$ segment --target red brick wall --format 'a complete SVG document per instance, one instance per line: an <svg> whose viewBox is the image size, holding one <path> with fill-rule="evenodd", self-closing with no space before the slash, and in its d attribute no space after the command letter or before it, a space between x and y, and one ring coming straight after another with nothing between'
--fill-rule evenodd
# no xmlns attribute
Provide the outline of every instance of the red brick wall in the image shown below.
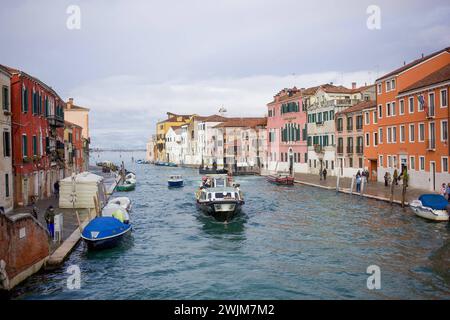
<svg viewBox="0 0 450 320"><path fill-rule="evenodd" d="M11 279L37 262L43 259L49 255L48 237L46 231L38 225L36 221L30 216L28 216L14 222L10 220L3 215L0 215L0 258L6 262L6 270L9 278ZM25 228L26 234L24 238L20 239L19 236L21 228Z"/></svg>

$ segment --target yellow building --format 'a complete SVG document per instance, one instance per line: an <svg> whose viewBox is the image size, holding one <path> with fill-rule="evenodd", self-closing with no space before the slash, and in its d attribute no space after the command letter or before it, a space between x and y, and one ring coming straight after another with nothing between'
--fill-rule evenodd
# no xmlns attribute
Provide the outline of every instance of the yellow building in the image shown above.
<svg viewBox="0 0 450 320"><path fill-rule="evenodd" d="M167 119L157 123L156 138L156 148L155 161L168 161L168 159L165 146L166 142L166 135L169 129L173 126L180 126L190 122L192 115L178 115L173 113L167 112Z"/></svg>

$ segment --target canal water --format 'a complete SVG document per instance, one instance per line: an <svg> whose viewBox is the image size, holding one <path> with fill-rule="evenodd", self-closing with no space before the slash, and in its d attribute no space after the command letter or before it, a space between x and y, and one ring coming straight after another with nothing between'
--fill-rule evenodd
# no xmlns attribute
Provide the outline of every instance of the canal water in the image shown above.
<svg viewBox="0 0 450 320"><path fill-rule="evenodd" d="M143 159L143 154L93 154L93 160L124 160L130 169L136 172L138 181L136 190L125 195L131 197L134 205L132 215L133 231L131 236L119 247L107 251L89 252L81 242L62 267L52 272L42 272L28 279L14 291L13 298L18 299L371 299L422 298L427 299L450 298L450 231L447 223L430 223L414 216L410 210L377 201L304 186L287 187L271 185L261 177L237 177L246 198L244 213L228 224L219 223L197 211L194 202L194 192L201 178L194 169L182 168L166 168L149 165L131 164L131 157ZM377 265L381 272L381 290L367 289L367 267ZM67 288L68 268L75 264L81 269L81 288L73 291ZM167 177L171 174L183 174L186 185L183 189L167 189Z"/></svg>

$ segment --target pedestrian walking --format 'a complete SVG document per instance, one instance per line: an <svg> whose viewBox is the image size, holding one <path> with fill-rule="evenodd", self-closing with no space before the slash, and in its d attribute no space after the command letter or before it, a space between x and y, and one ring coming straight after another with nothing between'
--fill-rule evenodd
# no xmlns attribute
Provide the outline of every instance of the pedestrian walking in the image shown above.
<svg viewBox="0 0 450 320"><path fill-rule="evenodd" d="M385 186L386 188L389 184L389 174L387 171L384 176Z"/></svg>
<svg viewBox="0 0 450 320"><path fill-rule="evenodd" d="M47 224L47 228L49 232L52 239L54 238L54 220L55 214L53 206L50 205L47 209L44 217Z"/></svg>
<svg viewBox="0 0 450 320"><path fill-rule="evenodd" d="M320 181L322 181L323 173L322 169L321 171L320 169L319 172Z"/></svg>
<svg viewBox="0 0 450 320"><path fill-rule="evenodd" d="M327 172L326 168L324 168L323 172L323 176L324 180L326 180Z"/></svg>
<svg viewBox="0 0 450 320"><path fill-rule="evenodd" d="M398 185L398 179L399 177L397 169L395 169L394 171L393 178L393 182L396 184L394 185Z"/></svg>
<svg viewBox="0 0 450 320"><path fill-rule="evenodd" d="M369 171L367 168L365 171L366 175L365 173L366 181L367 184L369 181Z"/></svg>

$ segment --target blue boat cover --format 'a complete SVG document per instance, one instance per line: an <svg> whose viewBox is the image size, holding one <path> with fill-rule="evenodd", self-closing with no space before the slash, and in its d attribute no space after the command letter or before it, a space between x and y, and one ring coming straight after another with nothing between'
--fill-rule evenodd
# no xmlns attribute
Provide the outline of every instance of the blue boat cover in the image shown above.
<svg viewBox="0 0 450 320"><path fill-rule="evenodd" d="M110 237L121 234L122 233L131 227L131 225L122 223L118 219L111 217L97 217L88 224L84 229L82 233L82 236L87 239L95 240L99 240L103 238Z"/></svg>
<svg viewBox="0 0 450 320"><path fill-rule="evenodd" d="M422 205L436 210L445 210L449 203L445 198L444 196L437 194L424 194L419 197L419 199L422 203Z"/></svg>

